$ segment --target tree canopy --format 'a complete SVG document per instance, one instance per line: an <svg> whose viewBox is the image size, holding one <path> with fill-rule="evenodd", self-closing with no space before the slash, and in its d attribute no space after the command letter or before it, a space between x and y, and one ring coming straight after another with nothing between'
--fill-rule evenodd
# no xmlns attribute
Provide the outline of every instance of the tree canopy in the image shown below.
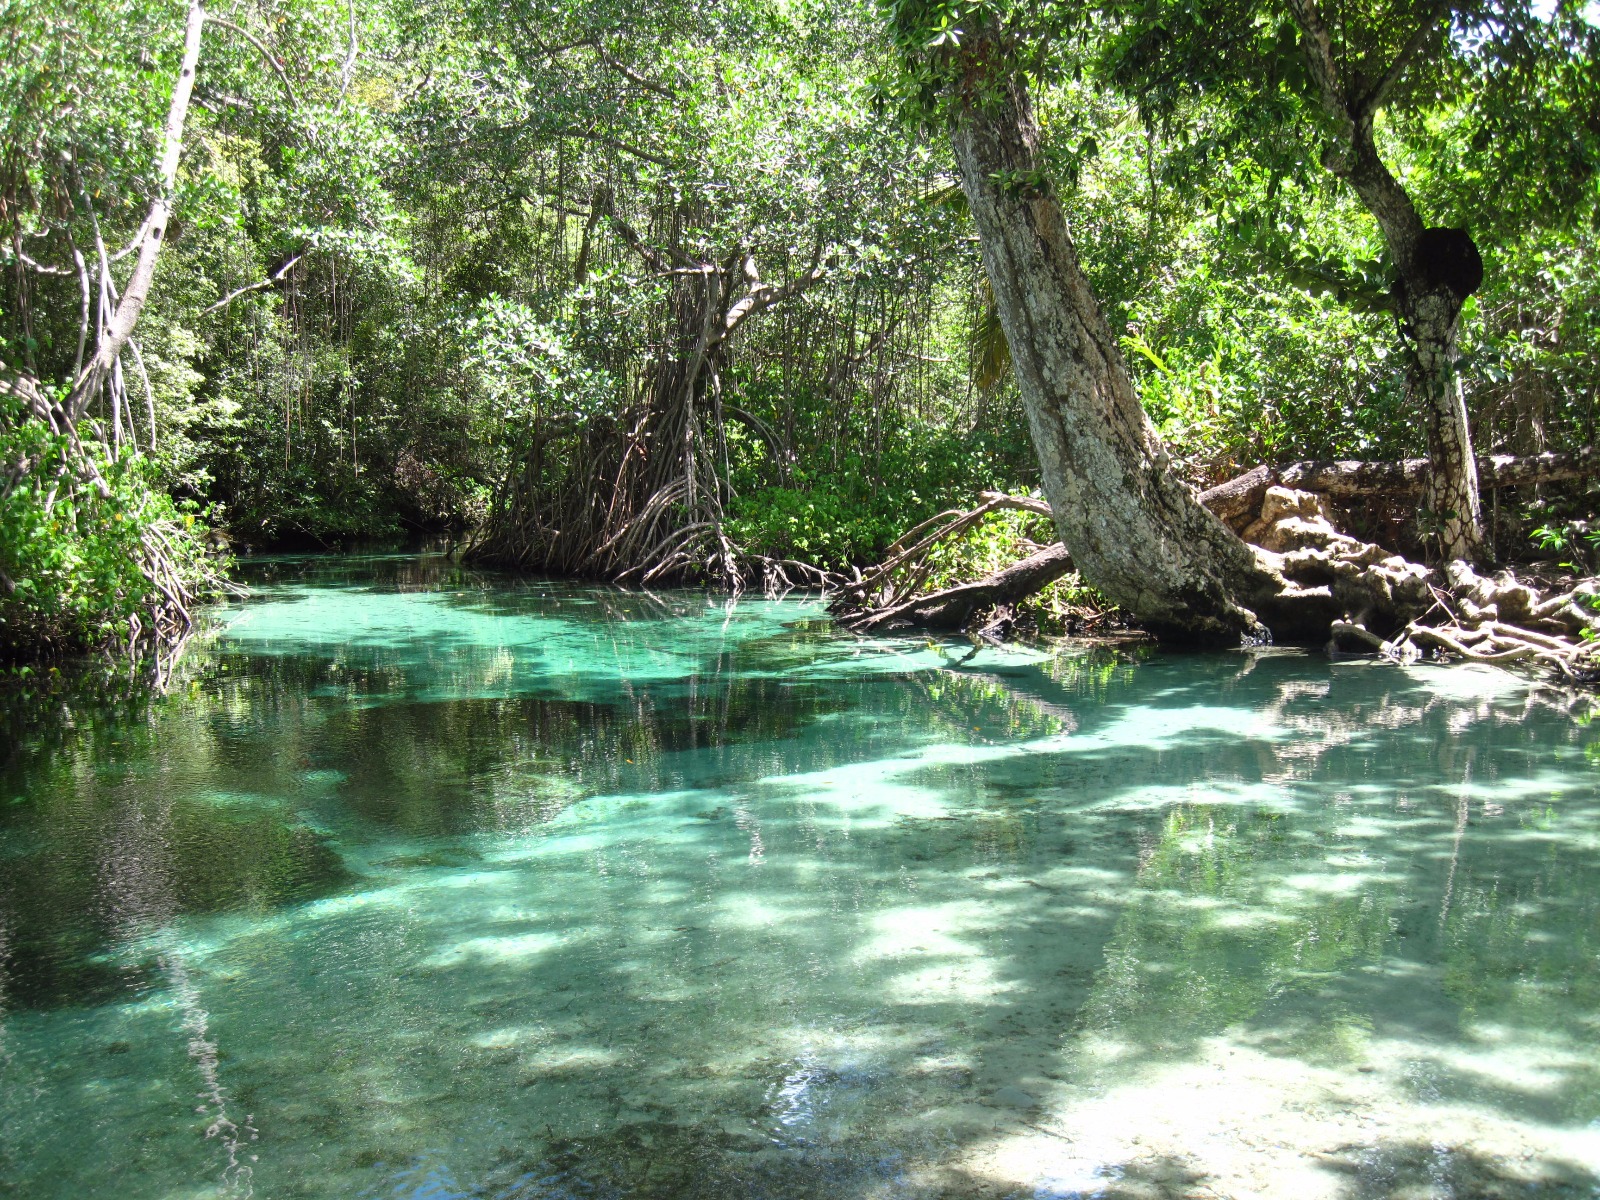
<svg viewBox="0 0 1600 1200"><path fill-rule="evenodd" d="M1260 462L1427 457L1463 472L1482 454L1573 450L1593 442L1597 379L1597 30L1583 5L1268 5L1249 0L844 5L735 0L716 4L241 1L205 10L183 122L170 138L192 12L149 0L20 0L0 15L0 391L4 391L3 625L8 654L125 636L172 593L205 589L215 547L338 546L360 539L459 538L486 559L562 573L735 583L803 583L876 563L908 527L992 490L1040 489L1015 330L1004 331L970 202L952 203L952 122L1020 82L1036 119L1033 157L1000 190L1053 196L1157 454L1183 488L1209 486ZM1408 553L1513 558L1580 541L1589 506L1581 482L1489 494L1475 518L1453 491L1352 512L1363 533ZM925 583L1000 566L1048 536L1038 517L1011 510L949 551ZM1466 295L1413 262L1421 236L1467 229L1483 276ZM142 562L114 532L158 529Z"/></svg>

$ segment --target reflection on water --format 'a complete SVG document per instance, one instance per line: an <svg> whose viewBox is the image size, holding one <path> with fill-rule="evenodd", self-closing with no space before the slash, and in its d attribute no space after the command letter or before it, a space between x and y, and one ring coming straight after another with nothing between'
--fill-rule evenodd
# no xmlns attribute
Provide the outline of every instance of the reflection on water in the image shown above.
<svg viewBox="0 0 1600 1200"><path fill-rule="evenodd" d="M0 773L0 1195L34 1198L552 1197L1595 1196L1600 1185L1600 812L1586 726L1511 677L1486 671L1377 668L1285 653L1196 656L1008 650L834 635L813 602L715 599L497 580L426 558L276 562L164 702L65 713Z"/></svg>

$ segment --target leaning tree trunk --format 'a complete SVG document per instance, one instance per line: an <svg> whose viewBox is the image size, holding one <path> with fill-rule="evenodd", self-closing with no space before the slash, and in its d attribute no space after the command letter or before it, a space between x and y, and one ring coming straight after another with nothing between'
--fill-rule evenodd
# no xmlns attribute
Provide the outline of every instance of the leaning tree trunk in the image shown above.
<svg viewBox="0 0 1600 1200"><path fill-rule="evenodd" d="M992 80L961 107L953 132L954 149L1042 469L1043 482L1062 540L1083 576L1141 623L1166 636L1192 640L1237 640L1261 630L1258 604L1269 603L1278 583L1261 570L1251 550L1204 507L1171 469L1170 459L1144 412L1121 354L1077 259L1060 204L1048 185L1038 152L1038 134L1023 81ZM974 62L991 48L971 45Z"/></svg>

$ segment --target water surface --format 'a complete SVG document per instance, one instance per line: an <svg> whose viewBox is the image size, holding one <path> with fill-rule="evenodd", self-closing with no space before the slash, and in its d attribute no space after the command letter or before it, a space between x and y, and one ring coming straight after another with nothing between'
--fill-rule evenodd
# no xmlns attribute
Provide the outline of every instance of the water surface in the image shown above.
<svg viewBox="0 0 1600 1200"><path fill-rule="evenodd" d="M1053 652L835 634L815 601L711 598L487 579L429 558L269 563L221 633L190 653L171 696L142 709L72 709L0 772L0 1194L38 1200L348 1197L513 1200L577 1197L1439 1197L1600 1195L1600 811L1588 729L1536 688L1492 670L1384 667L1288 652L1186 656L1081 648Z"/></svg>

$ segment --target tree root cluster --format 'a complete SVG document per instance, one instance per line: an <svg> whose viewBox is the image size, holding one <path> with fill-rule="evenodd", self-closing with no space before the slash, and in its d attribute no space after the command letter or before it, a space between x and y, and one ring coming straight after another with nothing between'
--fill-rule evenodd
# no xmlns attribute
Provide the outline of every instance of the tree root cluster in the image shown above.
<svg viewBox="0 0 1600 1200"><path fill-rule="evenodd" d="M1600 613L1586 606L1589 597L1600 595L1600 581L1589 579L1553 596L1544 596L1506 571L1489 578L1479 575L1463 560L1455 560L1444 569L1450 587L1438 593L1436 607L1428 617L1411 620L1393 638L1381 639L1356 622L1334 622L1331 646L1353 642L1399 661L1413 661L1428 650L1466 660L1501 665L1531 661L1547 665L1574 683L1600 680L1600 643L1591 640L1600 630Z"/></svg>
<svg viewBox="0 0 1600 1200"><path fill-rule="evenodd" d="M638 585L707 579L736 592L758 577L773 591L822 574L803 564L745 553L725 532L725 508L731 496L727 416L735 415L768 431L741 409L730 413L723 404L722 374L735 335L752 317L805 293L823 278L827 264L819 242L810 267L781 286L763 281L752 250L742 244L720 259L702 259L675 247L651 245L616 213L609 191L601 189L594 196L591 219L606 216L617 235L639 255L654 277L669 284L670 299L661 341L667 352L651 359L635 402L621 417L585 418L573 412L544 413L532 422L521 463L496 492L484 533L463 552L467 560Z"/></svg>
<svg viewBox="0 0 1600 1200"><path fill-rule="evenodd" d="M1314 493L1273 486L1266 491L1260 517L1242 532L1268 565L1293 585L1325 588L1337 611L1328 624L1330 652L1374 652L1404 663L1429 653L1500 665L1532 661L1548 665L1569 680L1588 680L1600 669L1597 644L1587 639L1600 632L1600 613L1587 607L1587 597L1600 593L1600 583L1591 579L1549 596L1507 570L1485 577L1462 559L1435 571L1338 532L1322 499Z"/></svg>
<svg viewBox="0 0 1600 1200"><path fill-rule="evenodd" d="M1231 513L1244 540L1255 548L1260 567L1280 588L1262 607L1270 626L1295 632L1297 641L1325 641L1330 654L1375 653L1400 663L1432 655L1500 665L1542 663L1573 682L1595 682L1600 674L1600 609L1600 579L1587 579L1550 593L1507 570L1485 577L1462 559L1435 570L1340 532L1320 494L1268 483L1255 494L1247 520L1236 506ZM967 532L992 513L1008 507L1048 515L1048 507L1038 500L990 492L972 509L947 511L911 529L894 544L880 564L845 581L834 575L817 580L834 593L830 608L843 627L862 632L917 628L959 630L1000 638L1011 630L1015 605L1073 569L1071 557L1060 543L1037 549L1018 562L983 579L923 595L916 594L932 569L931 553L942 543Z"/></svg>

